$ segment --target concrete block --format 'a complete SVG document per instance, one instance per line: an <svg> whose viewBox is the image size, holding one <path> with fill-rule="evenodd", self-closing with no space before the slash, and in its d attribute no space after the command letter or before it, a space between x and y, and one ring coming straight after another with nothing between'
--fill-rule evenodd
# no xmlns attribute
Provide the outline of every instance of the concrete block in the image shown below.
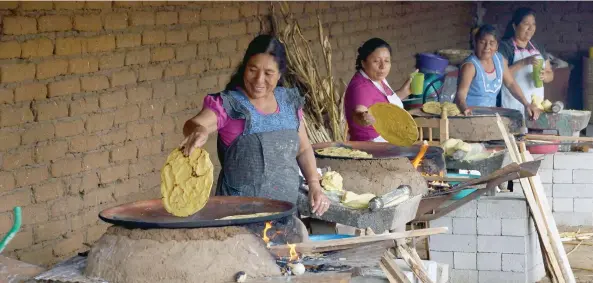
<svg viewBox="0 0 593 283"><path fill-rule="evenodd" d="M573 226L577 226L586 225L593 226L593 213L583 212L553 212L553 216L555 220L557 225Z"/></svg>
<svg viewBox="0 0 593 283"><path fill-rule="evenodd" d="M526 273L509 272L495 271L479 271L479 277L477 283L515 283L526 282L526 277L527 279Z"/></svg>
<svg viewBox="0 0 593 283"><path fill-rule="evenodd" d="M533 233L527 237L527 241L526 262L526 269L530 269L538 265L543 264L543 259L541 251L540 242L537 233Z"/></svg>
<svg viewBox="0 0 593 283"><path fill-rule="evenodd" d="M546 276L545 265L542 263L527 271L527 282L540 282Z"/></svg>
<svg viewBox="0 0 593 283"><path fill-rule="evenodd" d="M509 236L478 236L477 243L477 248L478 252L496 252L503 253L520 254L524 254L526 250L526 244L525 237Z"/></svg>
<svg viewBox="0 0 593 283"><path fill-rule="evenodd" d="M439 251L462 252L477 252L477 239L475 235L446 235L442 234L438 235L430 236L429 242L430 250Z"/></svg>
<svg viewBox="0 0 593 283"><path fill-rule="evenodd" d="M526 219L502 219L502 235L505 236L525 236L529 234L528 220Z"/></svg>
<svg viewBox="0 0 593 283"><path fill-rule="evenodd" d="M574 207L573 211L578 212L593 212L593 198L575 198L574 201Z"/></svg>
<svg viewBox="0 0 593 283"><path fill-rule="evenodd" d="M553 197L553 185L551 184L543 184L544 191L546 196L551 197Z"/></svg>
<svg viewBox="0 0 593 283"><path fill-rule="evenodd" d="M476 253L475 253L454 252L454 263L453 268L456 269L472 270L476 270L476 264L477 262L476 257Z"/></svg>
<svg viewBox="0 0 593 283"><path fill-rule="evenodd" d="M553 183L559 183L564 184L573 182L573 170L567 169L561 169L557 170L553 170ZM543 183L543 178L542 181Z"/></svg>
<svg viewBox="0 0 593 283"><path fill-rule="evenodd" d="M593 170L573 170L573 176L572 183L584 183L589 184L593 183Z"/></svg>
<svg viewBox="0 0 593 283"><path fill-rule="evenodd" d="M477 233L477 229L476 225L477 219L475 218L454 218L452 219L453 223L453 234L460 235L476 235Z"/></svg>
<svg viewBox="0 0 593 283"><path fill-rule="evenodd" d="M546 197L548 204L551 210L552 209L553 211L553 198L551 197Z"/></svg>
<svg viewBox="0 0 593 283"><path fill-rule="evenodd" d="M554 170L552 169L540 169L538 173L541 179L542 183L553 183L553 174Z"/></svg>
<svg viewBox="0 0 593 283"><path fill-rule="evenodd" d="M555 198L559 197L560 198L593 198L593 184L553 184L553 197Z"/></svg>
<svg viewBox="0 0 593 283"><path fill-rule="evenodd" d="M535 158L533 159L536 160L542 159L541 166L540 164L540 169L553 169L554 167L554 155L549 154L545 155L538 154L536 155L531 155Z"/></svg>
<svg viewBox="0 0 593 283"><path fill-rule="evenodd" d="M553 211L562 212L572 212L574 209L574 199L572 198L553 198Z"/></svg>
<svg viewBox="0 0 593 283"><path fill-rule="evenodd" d="M469 202L448 214L447 215L447 216L452 217L476 217L477 213L477 201L473 201Z"/></svg>
<svg viewBox="0 0 593 283"><path fill-rule="evenodd" d="M593 153L564 152L560 152L555 154L554 159L554 169L593 169Z"/></svg>
<svg viewBox="0 0 593 283"><path fill-rule="evenodd" d="M449 274L450 276L449 269L449 264L437 263L437 278L436 283L445 283L449 282Z"/></svg>
<svg viewBox="0 0 593 283"><path fill-rule="evenodd" d="M446 252L430 251L429 254L430 258L428 258L432 261L438 262L439 263L443 263L453 267L454 263L454 261L453 252Z"/></svg>
<svg viewBox="0 0 593 283"><path fill-rule="evenodd" d="M497 271L501 271L502 269L502 254L500 253L478 253L477 256L477 269L481 271L484 270Z"/></svg>
<svg viewBox="0 0 593 283"><path fill-rule="evenodd" d="M513 197L492 197L478 200L478 217L487 218L506 218L510 219L523 218L527 218L527 206L525 198Z"/></svg>
<svg viewBox="0 0 593 283"><path fill-rule="evenodd" d="M450 278L451 276L450 282L453 283L474 283L478 282L478 271L476 270L462 270L452 269Z"/></svg>
<svg viewBox="0 0 593 283"><path fill-rule="evenodd" d="M526 255L524 254L502 254L502 271L519 272L525 272L526 270Z"/></svg>
<svg viewBox="0 0 593 283"><path fill-rule="evenodd" d="M431 228L432 227L447 227L450 229L444 234L452 234L453 232L452 217L441 217L437 219L429 222Z"/></svg>
<svg viewBox="0 0 593 283"><path fill-rule="evenodd" d="M478 235L501 235L501 219L495 218L477 218L477 231Z"/></svg>

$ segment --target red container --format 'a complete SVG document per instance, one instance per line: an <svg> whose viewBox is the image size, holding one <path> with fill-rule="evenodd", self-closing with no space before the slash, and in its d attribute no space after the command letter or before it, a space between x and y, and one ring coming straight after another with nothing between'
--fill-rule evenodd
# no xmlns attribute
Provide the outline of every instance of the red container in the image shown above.
<svg viewBox="0 0 593 283"><path fill-rule="evenodd" d="M558 152L559 146L559 142L543 142L539 144L536 144L526 145L527 150L532 154L553 154L557 152Z"/></svg>

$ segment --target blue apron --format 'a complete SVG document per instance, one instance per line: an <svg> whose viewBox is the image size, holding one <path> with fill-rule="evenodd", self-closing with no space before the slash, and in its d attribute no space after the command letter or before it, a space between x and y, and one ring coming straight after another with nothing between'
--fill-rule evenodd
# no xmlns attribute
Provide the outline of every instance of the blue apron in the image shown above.
<svg viewBox="0 0 593 283"><path fill-rule="evenodd" d="M464 64L469 63L473 64L476 70L476 74L472 81L467 95L466 102L467 106L471 107L473 106L492 107L496 107L497 94L500 90L503 83L503 58L500 53L496 52L493 58L496 74L496 78L493 80L488 80L486 72L480 63L478 58L473 54L466 59Z"/></svg>

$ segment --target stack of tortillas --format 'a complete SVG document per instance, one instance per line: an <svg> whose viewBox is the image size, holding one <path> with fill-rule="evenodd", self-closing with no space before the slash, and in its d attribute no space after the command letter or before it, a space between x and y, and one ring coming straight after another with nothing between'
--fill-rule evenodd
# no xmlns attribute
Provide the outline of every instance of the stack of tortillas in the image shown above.
<svg viewBox="0 0 593 283"><path fill-rule="evenodd" d="M412 116L405 110L395 105L388 103L376 103L369 108L370 113L374 118L376 122L372 125L375 129L385 140L394 145L401 146L411 146L417 141L419 134L416 123Z"/></svg>
<svg viewBox="0 0 593 283"><path fill-rule="evenodd" d="M197 148L187 158L179 149L175 149L168 157L164 166L161 171L161 193L164 207L170 213L179 217L184 217L192 215L197 212L205 206L209 198L213 182L213 165L210 159L207 151Z"/></svg>

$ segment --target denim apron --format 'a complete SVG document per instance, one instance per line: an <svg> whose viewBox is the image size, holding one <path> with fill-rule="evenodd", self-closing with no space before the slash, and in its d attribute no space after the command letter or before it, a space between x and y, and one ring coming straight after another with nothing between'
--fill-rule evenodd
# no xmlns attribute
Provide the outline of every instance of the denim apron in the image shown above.
<svg viewBox="0 0 593 283"><path fill-rule="evenodd" d="M494 63L496 74L496 78L493 80L489 80L485 71L476 55L474 53L466 59L464 64L469 63L474 65L476 73L470 85L466 100L466 104L470 107L474 106L491 107L496 107L496 103L497 95L503 83L503 73L504 69L503 64L503 58L500 53L496 52L492 58Z"/></svg>
<svg viewBox="0 0 593 283"><path fill-rule="evenodd" d="M219 138L217 144L218 155L222 168L218 180L216 194L226 196L243 196L260 197L297 203L298 189L300 183L299 170L296 158L300 145L298 133L300 122L298 116L298 109L302 108L304 101L296 89L288 89L279 86L273 91L279 107L279 112L271 114L260 114L243 93L236 90L219 93L223 100L223 107L231 119L245 119L245 127L243 133L234 140L229 146L225 146Z"/></svg>

